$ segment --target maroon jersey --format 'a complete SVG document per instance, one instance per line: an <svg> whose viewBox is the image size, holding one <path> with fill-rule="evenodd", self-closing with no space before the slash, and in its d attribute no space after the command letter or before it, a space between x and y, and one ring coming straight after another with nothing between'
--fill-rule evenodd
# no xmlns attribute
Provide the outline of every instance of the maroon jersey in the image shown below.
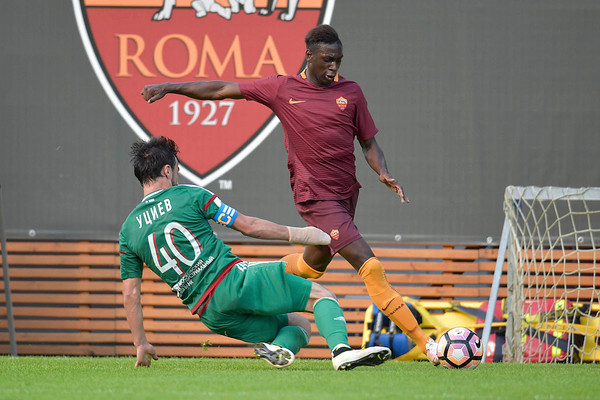
<svg viewBox="0 0 600 400"><path fill-rule="evenodd" d="M238 84L245 99L256 101L270 108L281 121L285 135L285 146L288 153L288 166L295 203L311 200L338 200L348 198L360 188L355 173L354 138L365 140L372 138L378 131L368 110L366 100L358 84L338 75L329 87L318 87L309 82L304 71L299 75L281 75Z"/></svg>

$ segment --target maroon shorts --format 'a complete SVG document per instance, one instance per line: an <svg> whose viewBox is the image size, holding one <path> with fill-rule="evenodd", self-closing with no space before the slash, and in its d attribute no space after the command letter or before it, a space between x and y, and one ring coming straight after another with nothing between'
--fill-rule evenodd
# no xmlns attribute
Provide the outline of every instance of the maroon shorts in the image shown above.
<svg viewBox="0 0 600 400"><path fill-rule="evenodd" d="M353 196L342 200L314 200L298 203L296 207L300 215L308 225L317 227L330 235L332 240L329 246L332 255L336 253L345 246L361 238L362 237L353 221L358 197L358 191L356 191Z"/></svg>

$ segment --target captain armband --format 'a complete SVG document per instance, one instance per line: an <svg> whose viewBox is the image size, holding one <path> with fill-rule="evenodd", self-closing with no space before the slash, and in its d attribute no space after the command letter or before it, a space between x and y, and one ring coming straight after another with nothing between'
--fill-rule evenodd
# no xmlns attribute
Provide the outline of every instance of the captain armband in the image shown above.
<svg viewBox="0 0 600 400"><path fill-rule="evenodd" d="M227 227L231 226L235 220L238 214L237 210L223 203L222 202L219 209L213 218L216 222Z"/></svg>

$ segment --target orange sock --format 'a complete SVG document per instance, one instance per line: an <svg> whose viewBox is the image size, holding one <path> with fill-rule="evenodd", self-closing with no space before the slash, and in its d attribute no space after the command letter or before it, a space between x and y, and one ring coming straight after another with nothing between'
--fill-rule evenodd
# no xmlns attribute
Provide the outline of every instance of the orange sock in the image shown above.
<svg viewBox="0 0 600 400"><path fill-rule="evenodd" d="M287 263L285 271L288 273L299 276L305 278L313 279L317 279L323 275L324 271L320 272L315 270L308 265L303 258L301 253L296 253L285 256L281 260Z"/></svg>
<svg viewBox="0 0 600 400"><path fill-rule="evenodd" d="M365 283L368 292L375 305L399 327L406 334L416 343L423 352L426 352L426 343L429 338L420 328L413 314L400 295L391 287L386 278L384 269L381 263L376 257L372 257L365 262L361 267L358 272Z"/></svg>

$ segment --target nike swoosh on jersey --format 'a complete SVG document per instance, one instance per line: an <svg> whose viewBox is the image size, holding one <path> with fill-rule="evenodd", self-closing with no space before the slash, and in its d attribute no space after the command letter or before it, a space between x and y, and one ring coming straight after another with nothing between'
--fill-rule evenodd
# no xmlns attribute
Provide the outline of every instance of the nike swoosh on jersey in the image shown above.
<svg viewBox="0 0 600 400"><path fill-rule="evenodd" d="M291 104L291 105L305 102L305 100L293 100L291 97L289 100L289 104Z"/></svg>

